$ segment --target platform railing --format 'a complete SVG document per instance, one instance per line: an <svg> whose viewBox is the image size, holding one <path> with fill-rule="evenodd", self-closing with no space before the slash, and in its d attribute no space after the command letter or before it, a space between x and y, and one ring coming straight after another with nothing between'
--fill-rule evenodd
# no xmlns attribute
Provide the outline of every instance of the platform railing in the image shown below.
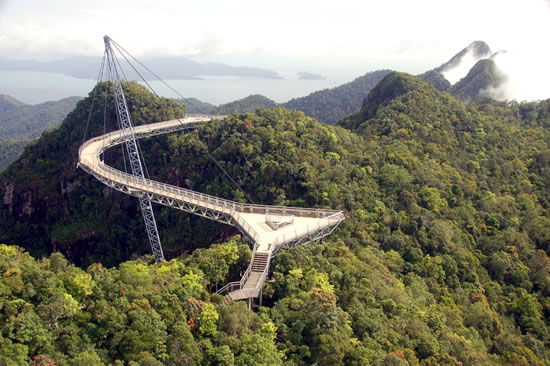
<svg viewBox="0 0 550 366"><path fill-rule="evenodd" d="M340 222L344 219L344 214L341 212L336 212L336 213L318 220L316 224L314 225L309 224L305 226L302 226L289 233L286 232L277 237L273 243L273 246L276 247L283 244L291 242L299 238L306 236L310 234L319 232L323 229L334 225Z"/></svg>

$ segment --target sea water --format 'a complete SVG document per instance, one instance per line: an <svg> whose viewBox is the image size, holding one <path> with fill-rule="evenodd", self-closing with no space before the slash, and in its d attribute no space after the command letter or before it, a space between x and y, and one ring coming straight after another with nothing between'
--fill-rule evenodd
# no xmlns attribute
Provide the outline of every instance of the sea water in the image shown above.
<svg viewBox="0 0 550 366"><path fill-rule="evenodd" d="M307 95L314 91L334 87L351 80L338 80L329 78L321 80L300 80L294 75L286 76L282 79L271 79L229 76L205 76L198 80L167 80L166 82L184 97L194 97L202 101L217 105L230 102L254 94L261 94L277 102L285 102L293 98ZM58 73L27 71L6 71L0 70L0 94L6 94L26 103L33 104L60 99L71 96L87 96L96 83L96 80L80 79ZM180 97L159 81L148 82L159 95L169 97L178 98Z"/></svg>

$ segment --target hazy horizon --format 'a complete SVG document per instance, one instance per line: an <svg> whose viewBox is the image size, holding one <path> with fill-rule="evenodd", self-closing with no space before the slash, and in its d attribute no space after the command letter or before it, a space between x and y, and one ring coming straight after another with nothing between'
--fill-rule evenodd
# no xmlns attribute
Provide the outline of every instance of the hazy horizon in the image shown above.
<svg viewBox="0 0 550 366"><path fill-rule="evenodd" d="M22 60L52 60L74 55L101 56L103 52L103 35L107 34L138 57L165 56L183 56L198 62L214 62L272 70L286 77L306 71L327 77L326 87L337 86L371 71L389 69L417 74L437 67L473 41L482 39L493 51L508 50L507 55L501 66L511 77L505 96L519 100L550 98L546 87L550 82L550 73L546 68L550 55L550 51L544 47L546 35L550 33L550 0L537 0L527 3L491 0L480 2L469 0L458 3L444 3L433 0L414 2L395 0L379 3L358 3L348 0L332 3L307 0L299 3L286 0L268 4L247 0L240 0L230 3L217 0L208 2L160 0L154 3L124 0L101 0L90 2L67 0L53 0L46 2L27 0L0 0L0 53L6 58ZM286 91L289 97L297 97L312 88ZM223 99L213 89L210 97L204 101L213 102ZM0 93L7 94L7 82L0 80ZM248 94L253 94L253 84ZM202 97L183 94L187 97Z"/></svg>

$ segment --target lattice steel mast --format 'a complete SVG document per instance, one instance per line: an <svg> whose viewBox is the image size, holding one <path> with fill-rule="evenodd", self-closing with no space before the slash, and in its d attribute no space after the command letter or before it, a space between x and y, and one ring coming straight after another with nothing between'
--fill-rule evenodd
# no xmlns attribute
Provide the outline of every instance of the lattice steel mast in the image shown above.
<svg viewBox="0 0 550 366"><path fill-rule="evenodd" d="M119 126L127 137L125 144L133 176L145 179L144 171L135 137L134 131L125 97L122 86L122 82L117 67L117 62L111 46L111 40L108 36L104 36L105 48L108 70L109 79L112 84L114 92L116 109ZM151 248L157 262L164 260L163 252L159 236L155 218L151 202L147 197L143 196L139 200L142 213L148 236Z"/></svg>

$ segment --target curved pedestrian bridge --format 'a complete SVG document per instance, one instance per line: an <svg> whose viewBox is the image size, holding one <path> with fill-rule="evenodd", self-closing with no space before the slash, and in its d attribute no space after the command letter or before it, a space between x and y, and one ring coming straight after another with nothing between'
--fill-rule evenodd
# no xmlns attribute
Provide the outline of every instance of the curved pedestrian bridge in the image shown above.
<svg viewBox="0 0 550 366"><path fill-rule="evenodd" d="M145 197L154 202L234 226L253 243L253 256L250 264L240 281L229 283L217 292L226 294L228 300L240 300L249 299L249 306L252 300L261 296L262 285L266 278L272 256L282 248L310 242L329 235L344 218L342 211L293 207L261 205L240 203L201 193L156 181L137 177L123 172L105 164L102 159L102 153L108 148L123 143L132 137L119 130L87 140L79 149L79 161L78 166L108 186L125 193L140 198ZM182 119L171 120L134 127L135 138L143 138L183 130L193 129L214 119L222 119L223 116L190 115Z"/></svg>

